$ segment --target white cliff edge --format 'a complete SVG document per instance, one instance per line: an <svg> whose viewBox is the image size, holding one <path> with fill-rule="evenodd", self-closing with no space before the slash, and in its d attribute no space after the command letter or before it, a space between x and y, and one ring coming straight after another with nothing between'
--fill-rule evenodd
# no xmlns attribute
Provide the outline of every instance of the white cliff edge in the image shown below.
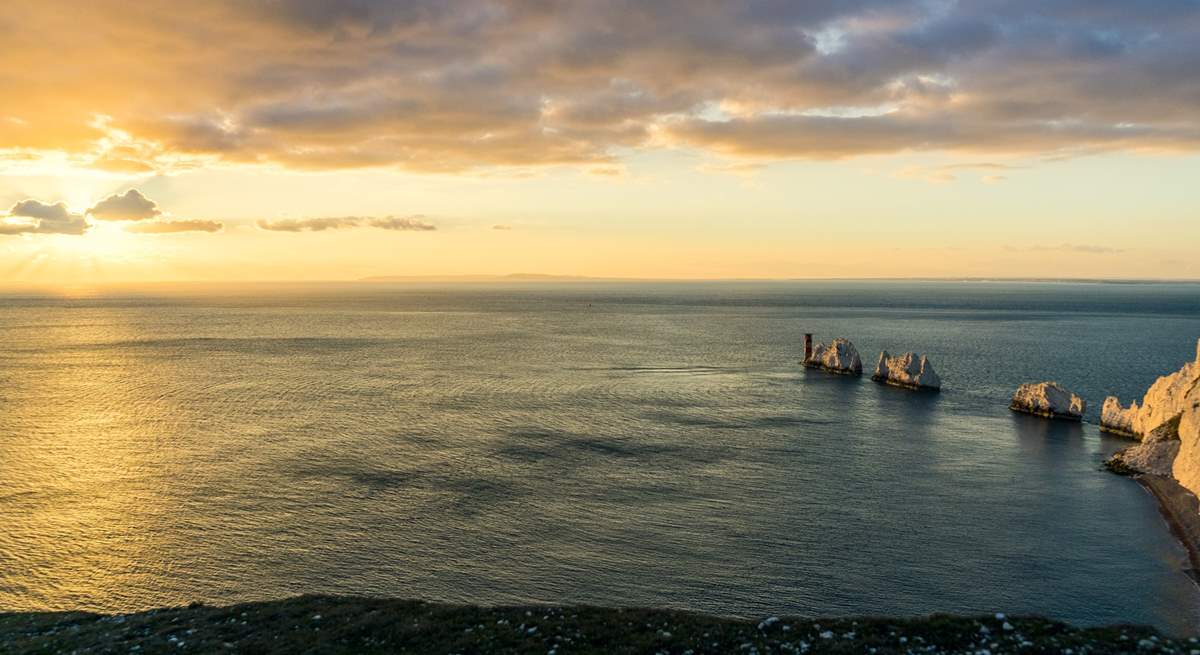
<svg viewBox="0 0 1200 655"><path fill-rule="evenodd" d="M1055 382L1043 382L1039 383L1026 383L1019 386L1010 405L1011 410L1054 419L1081 420L1086 408L1086 402L1079 396L1063 388Z"/></svg>
<svg viewBox="0 0 1200 655"><path fill-rule="evenodd" d="M1147 391L1140 406L1135 402L1128 408L1121 408L1115 398L1110 398L1113 406L1106 416L1102 414L1102 426L1112 432L1128 427L1126 433L1142 442L1117 454L1109 460L1109 468L1124 473L1141 473L1173 478L1182 486L1194 494L1200 495L1200 341L1198 341L1196 359L1184 365L1179 371L1159 378ZM1106 399L1106 410L1111 408Z"/></svg>
<svg viewBox="0 0 1200 655"><path fill-rule="evenodd" d="M862 363L857 351L851 342L842 338L837 338L828 346L820 342L812 349L812 353L803 362L806 367L820 369L836 373L854 375L861 375L862 369Z"/></svg>
<svg viewBox="0 0 1200 655"><path fill-rule="evenodd" d="M895 356L891 356L886 350L880 353L879 359L872 379L885 384L912 389L940 390L941 382L933 367L926 357L910 352Z"/></svg>

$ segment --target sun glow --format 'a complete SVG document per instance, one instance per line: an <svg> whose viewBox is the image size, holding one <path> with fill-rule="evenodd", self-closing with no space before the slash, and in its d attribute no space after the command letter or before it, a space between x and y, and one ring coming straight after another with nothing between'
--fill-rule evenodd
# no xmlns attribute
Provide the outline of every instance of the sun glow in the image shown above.
<svg viewBox="0 0 1200 655"><path fill-rule="evenodd" d="M63 254L107 260L128 260L140 258L145 248L145 239L138 239L136 235L127 232L123 224L94 222L82 236L64 235L54 235L51 242L54 249Z"/></svg>

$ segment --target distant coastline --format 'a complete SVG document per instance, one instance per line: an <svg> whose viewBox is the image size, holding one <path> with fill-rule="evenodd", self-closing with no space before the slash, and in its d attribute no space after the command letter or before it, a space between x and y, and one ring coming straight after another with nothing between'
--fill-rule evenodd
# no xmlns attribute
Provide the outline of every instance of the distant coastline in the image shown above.
<svg viewBox="0 0 1200 655"><path fill-rule="evenodd" d="M588 276L533 273L513 273L500 275L384 275L363 277L351 281L360 282L600 282L653 283L676 282L682 283L725 282L950 282L977 283L1017 283L1137 285L1150 284L1200 284L1200 279L1125 279L1089 278L991 277L837 277L819 278L797 277L792 278L746 277L711 278L669 278Z"/></svg>
<svg viewBox="0 0 1200 655"><path fill-rule="evenodd" d="M179 287L224 287L321 285L376 284L485 284L492 285L515 284L751 284L818 283L857 282L883 285L909 283L1018 284L1121 286L1177 285L1200 286L1200 279L1118 279L1084 278L918 277L894 277L766 278L744 277L712 278L660 278L585 276L530 273L495 275L383 275L346 279L284 279L202 280L195 279L138 281L134 280L111 280L82 284L59 284L28 280L0 280L0 292L61 291L73 292L106 289L145 289Z"/></svg>

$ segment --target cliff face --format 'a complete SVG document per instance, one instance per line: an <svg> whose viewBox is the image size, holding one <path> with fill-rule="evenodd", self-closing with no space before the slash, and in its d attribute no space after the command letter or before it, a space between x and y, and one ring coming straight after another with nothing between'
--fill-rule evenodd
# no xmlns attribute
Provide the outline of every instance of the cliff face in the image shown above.
<svg viewBox="0 0 1200 655"><path fill-rule="evenodd" d="M1200 341L1198 341L1196 360L1185 364L1179 371L1159 378L1145 394L1140 408L1136 402L1127 409L1121 407L1115 398L1107 399L1101 425L1106 429L1128 426L1128 434L1140 439L1142 443L1115 455L1112 462L1140 472L1173 477L1183 486L1195 494L1200 495Z"/></svg>
<svg viewBox="0 0 1200 655"><path fill-rule="evenodd" d="M1079 396L1063 388L1055 382L1023 383L1017 390L1010 405L1011 410L1052 418L1080 420L1086 409L1086 402Z"/></svg>
<svg viewBox="0 0 1200 655"><path fill-rule="evenodd" d="M828 346L820 342L813 348L812 356L804 361L805 366L816 368L838 373L860 375L862 371L862 363L856 349L850 341L842 338L837 338Z"/></svg>
<svg viewBox="0 0 1200 655"><path fill-rule="evenodd" d="M882 351L880 356L872 379L891 385L917 389L940 389L941 385L940 379L926 357L910 352L896 356L892 356L886 351Z"/></svg>
<svg viewBox="0 0 1200 655"><path fill-rule="evenodd" d="M1178 432L1180 443L1179 453L1174 462L1173 475L1181 485L1200 497L1200 342L1198 342L1197 359L1190 365L1192 382L1180 405L1180 420L1178 424Z"/></svg>
<svg viewBox="0 0 1200 655"><path fill-rule="evenodd" d="M1189 396L1194 394L1197 383L1200 379L1200 342L1198 342L1196 360L1184 365L1180 370L1173 374L1161 377L1147 391L1133 424L1134 430L1144 441L1154 441L1179 438L1179 424L1187 405Z"/></svg>

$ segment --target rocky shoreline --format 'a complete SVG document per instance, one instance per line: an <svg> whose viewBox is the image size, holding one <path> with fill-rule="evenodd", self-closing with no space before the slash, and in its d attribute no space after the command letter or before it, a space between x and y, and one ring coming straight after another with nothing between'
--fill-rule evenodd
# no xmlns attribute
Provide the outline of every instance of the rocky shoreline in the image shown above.
<svg viewBox="0 0 1200 655"><path fill-rule="evenodd" d="M322 596L302 597L221 607L198 605L111 616L79 612L0 614L0 652L15 655L31 653L320 653L343 654L408 653L536 653L540 655L566 655L572 653L788 653L868 653L876 655L923 653L1072 653L1077 655L1138 652L1192 654L1200 648L1197 638L1169 638L1148 627L1126 626L1079 628L1038 617L1008 617L1002 614L972 617L936 616L908 619L868 618L811 619L768 617L741 619L662 609L626 609L573 606L482 607L393 599Z"/></svg>

